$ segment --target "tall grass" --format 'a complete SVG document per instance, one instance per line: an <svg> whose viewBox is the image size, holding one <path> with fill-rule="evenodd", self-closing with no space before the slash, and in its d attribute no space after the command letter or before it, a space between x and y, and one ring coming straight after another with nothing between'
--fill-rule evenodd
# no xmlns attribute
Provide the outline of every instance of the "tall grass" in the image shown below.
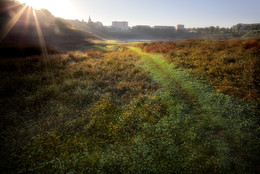
<svg viewBox="0 0 260 174"><path fill-rule="evenodd" d="M96 118L95 113L91 117L91 111L96 112L94 108L99 108L103 101L119 107L126 105L134 99L144 98L149 93L157 89L159 85L150 83L151 81L146 72L137 67L140 62L139 57L128 51L117 52L100 50L94 51L90 51L84 52L70 52L66 54L54 55L50 55L47 60L37 56L25 58L11 59L1 59L1 88L0 86L1 97L0 101L1 107L1 137L3 140L1 143L1 155L3 159L1 163L1 168L5 168L20 171L19 165L24 162L18 161L14 164L16 160L19 156L19 152L23 146L29 143L34 139L47 137L58 129L68 130L70 122L77 122L77 120L90 120ZM25 159L22 159L26 164L32 162ZM34 153L30 149L27 153ZM76 129L75 127L75 133L80 134ZM112 114L115 111L111 110ZM50 155L51 152L46 154Z"/></svg>
<svg viewBox="0 0 260 174"><path fill-rule="evenodd" d="M255 108L251 107L246 110L247 106L255 106L251 103L230 109L226 109L246 102L237 100L211 90L210 86L195 79L186 72L176 69L171 65L154 55L143 54L139 51L135 52L129 50L124 46L115 46L105 49L83 52L71 52L64 54L50 56L47 62L38 56L24 59L1 60L1 79L6 83L1 85L1 125L1 172L20 173L255 173L259 172L259 123ZM222 109L223 104L229 104ZM208 94L214 97L207 98ZM216 109L212 105L216 103Z"/></svg>
<svg viewBox="0 0 260 174"><path fill-rule="evenodd" d="M160 120L167 120L165 124L168 129L168 125L172 125L173 127L180 126L181 130L177 129L173 134L175 136L180 134L181 143L177 145L180 148L188 148L183 151L189 153L184 155L180 160L185 167L181 171L185 173L253 173L259 170L257 164L259 161L259 153L258 149L260 140L258 136L259 134L259 117L258 102L254 101L245 101L236 99L213 90L211 86L204 81L194 78L190 73L169 64L158 55L143 53L136 48L130 48L138 53L145 62L145 69L149 70L153 79L163 84L161 89L155 92L167 106L167 116ZM197 169L189 165L197 165ZM208 165L203 166L203 163Z"/></svg>
<svg viewBox="0 0 260 174"><path fill-rule="evenodd" d="M255 100L259 99L259 74L260 70L259 65L260 51L260 42L259 37L255 39L221 41L199 40L192 40L172 42L155 42L142 44L138 44L144 51L152 53L162 53L168 62L172 63L178 67L191 70L195 75L204 78L209 82L214 85L217 91L237 97L249 100Z"/></svg>

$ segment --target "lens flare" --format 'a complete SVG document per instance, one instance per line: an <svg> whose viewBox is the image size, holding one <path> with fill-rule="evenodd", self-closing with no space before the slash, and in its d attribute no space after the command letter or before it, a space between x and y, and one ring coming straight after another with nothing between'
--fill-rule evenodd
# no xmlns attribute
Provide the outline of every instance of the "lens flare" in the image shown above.
<svg viewBox="0 0 260 174"><path fill-rule="evenodd" d="M33 8L29 7L28 7L26 16L25 27L28 27L31 15L31 9Z"/></svg>
<svg viewBox="0 0 260 174"><path fill-rule="evenodd" d="M74 9L72 0L17 0L20 2L32 7L33 8L38 10L41 9L46 9L51 12L54 16L58 17L67 18L76 18L74 17L73 17L78 10Z"/></svg>
<svg viewBox="0 0 260 174"><path fill-rule="evenodd" d="M31 7L27 5L25 5L16 13L6 25L1 32L2 33L0 37L0 42L1 42L5 39L8 34L12 29L24 13L26 13L25 24L26 27L28 25L30 21L29 21L31 13L32 10L32 12L35 24L37 31L38 36L41 48L42 54L46 59L48 55L48 54L44 38L39 21L37 15L36 10Z"/></svg>
<svg viewBox="0 0 260 174"><path fill-rule="evenodd" d="M47 56L48 55L47 51L46 46L43 35L38 19L38 18L34 9L33 10L33 14L36 25L38 37L39 37L41 47L43 56Z"/></svg>
<svg viewBox="0 0 260 174"><path fill-rule="evenodd" d="M45 8L46 1L51 1L49 0L20 0L20 2L25 3L27 5L32 7L36 9Z"/></svg>

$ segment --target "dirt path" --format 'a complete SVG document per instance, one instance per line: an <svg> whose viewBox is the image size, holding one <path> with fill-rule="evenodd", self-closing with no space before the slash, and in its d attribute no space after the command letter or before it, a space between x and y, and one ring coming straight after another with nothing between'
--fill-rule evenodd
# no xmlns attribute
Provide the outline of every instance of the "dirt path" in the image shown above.
<svg viewBox="0 0 260 174"><path fill-rule="evenodd" d="M181 102L185 104L185 108L194 114L199 114L203 113L214 116L216 115L228 118L237 117L247 117L250 115L256 115L251 111L255 110L256 105L249 102L243 101L238 100L231 97L215 91L213 87L206 82L195 78L190 74L183 70L179 69L168 63L159 55L146 53L142 52L141 49L134 47L129 47L129 49L137 53L144 62L146 69L151 72L151 75L153 79L161 83L164 89L169 92L167 93L172 96L175 101Z"/></svg>
<svg viewBox="0 0 260 174"><path fill-rule="evenodd" d="M170 68L172 69L166 62L162 62L160 56L141 52L135 48L131 48L132 50L137 51L145 63L146 68L148 68L152 74L153 77L162 84L165 91L167 91L168 95L172 97L175 101L178 101L178 103L182 103L186 109L186 114L187 114L191 112L198 114L202 113L202 110L195 96L191 94L190 90L185 89L177 77L176 78L172 72L171 74Z"/></svg>

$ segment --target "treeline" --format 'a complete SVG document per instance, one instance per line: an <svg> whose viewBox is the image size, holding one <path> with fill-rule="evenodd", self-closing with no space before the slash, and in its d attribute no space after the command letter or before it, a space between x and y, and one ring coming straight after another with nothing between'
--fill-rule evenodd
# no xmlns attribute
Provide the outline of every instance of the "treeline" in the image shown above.
<svg viewBox="0 0 260 174"><path fill-rule="evenodd" d="M256 23L258 24L239 24L235 25L231 28L233 32L234 31L256 31L260 32L260 23Z"/></svg>
<svg viewBox="0 0 260 174"><path fill-rule="evenodd" d="M190 32L201 33L225 33L242 32L246 32L253 31L260 32L260 24L238 24L231 27L232 28L227 28L216 26L217 27L212 26L203 28L190 28L186 30Z"/></svg>

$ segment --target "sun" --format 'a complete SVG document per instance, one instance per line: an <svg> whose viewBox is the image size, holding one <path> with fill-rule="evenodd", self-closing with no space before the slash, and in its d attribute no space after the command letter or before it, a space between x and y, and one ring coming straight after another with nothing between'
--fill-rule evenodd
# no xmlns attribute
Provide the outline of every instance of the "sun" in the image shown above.
<svg viewBox="0 0 260 174"><path fill-rule="evenodd" d="M22 3L25 3L26 5L31 6L36 9L46 8L52 6L50 5L54 5L55 0L18 0Z"/></svg>
<svg viewBox="0 0 260 174"><path fill-rule="evenodd" d="M61 7L70 5L69 4L69 0L18 0L22 3L25 3L26 5L31 6L36 9L46 8L46 9L50 8L54 8L59 9Z"/></svg>
<svg viewBox="0 0 260 174"><path fill-rule="evenodd" d="M57 17L70 18L70 15L74 13L71 13L71 11L75 11L75 9L73 7L73 1L69 0L19 0L20 2L32 7L35 9L39 10L40 9L46 9L50 11L53 15Z"/></svg>
<svg viewBox="0 0 260 174"><path fill-rule="evenodd" d="M37 9L46 9L56 13L61 16L67 14L68 14L69 8L70 6L71 8L70 0L17 0L24 4L20 10L15 14L12 17L3 28L0 32L1 33L0 38L0 43L5 38L19 20L23 14L27 14L26 16L25 23L28 23L30 14L32 12L39 39L42 50L42 55L45 57L49 56L48 55L45 43L44 36L42 32L41 26L38 19L38 15L36 12Z"/></svg>

